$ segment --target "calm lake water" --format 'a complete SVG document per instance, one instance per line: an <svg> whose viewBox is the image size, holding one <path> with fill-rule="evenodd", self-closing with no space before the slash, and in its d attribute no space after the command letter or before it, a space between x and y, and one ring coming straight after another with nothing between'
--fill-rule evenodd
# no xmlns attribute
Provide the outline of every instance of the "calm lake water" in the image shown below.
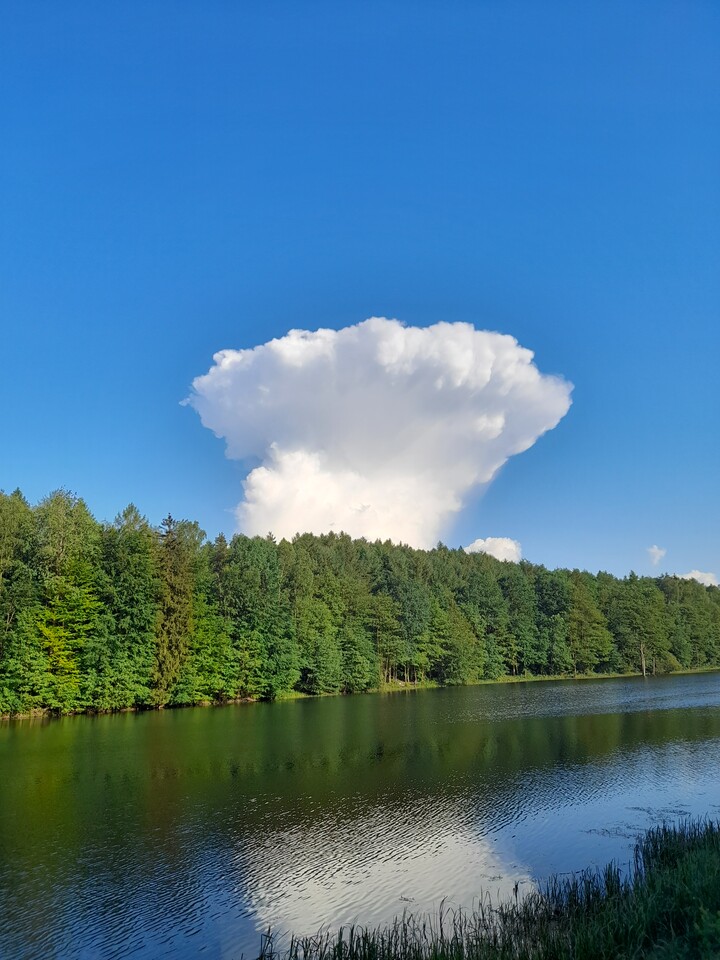
<svg viewBox="0 0 720 960"><path fill-rule="evenodd" d="M323 924L376 923L403 912L431 910L443 899L470 908L483 890L501 896L547 876L617 859L626 863L636 832L657 821L699 814L720 815L720 674L683 677L502 685L139 714L0 724L0 955L4 958L227 958L256 955L263 928L313 933Z"/></svg>

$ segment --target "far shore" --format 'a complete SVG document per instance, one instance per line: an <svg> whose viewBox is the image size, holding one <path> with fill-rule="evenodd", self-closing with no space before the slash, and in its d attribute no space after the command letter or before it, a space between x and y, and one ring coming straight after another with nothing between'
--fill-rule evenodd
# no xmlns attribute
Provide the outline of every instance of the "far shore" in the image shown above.
<svg viewBox="0 0 720 960"><path fill-rule="evenodd" d="M106 716L115 714L138 713L172 710L189 709L197 707L214 708L243 704L255 704L305 699L312 700L330 697L390 694L447 688L454 686L430 681L411 683L398 681L391 683L384 683L361 693L347 694L342 692L313 694L296 691L283 692L272 701L253 697L233 698L220 701L206 700L191 704L169 704L162 706L131 706L113 710L90 709L63 713L47 709L18 713L0 714L0 721L31 720L50 720L73 716ZM569 682L598 680L643 678L643 674L639 672L566 675L509 675L494 679L478 679L458 686L473 687L477 686L558 681ZM648 672L644 678L649 680L665 677L720 673L720 666L690 668L653 674Z"/></svg>

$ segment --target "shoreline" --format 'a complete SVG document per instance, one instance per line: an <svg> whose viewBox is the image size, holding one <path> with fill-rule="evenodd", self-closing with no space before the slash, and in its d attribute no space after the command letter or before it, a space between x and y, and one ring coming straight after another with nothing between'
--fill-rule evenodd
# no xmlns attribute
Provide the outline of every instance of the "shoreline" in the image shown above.
<svg viewBox="0 0 720 960"><path fill-rule="evenodd" d="M92 717L124 714L182 710L197 708L219 708L244 704L255 704L308 699L312 700L330 697L359 696L403 693L442 689L459 686L471 687L493 685L546 682L581 682L599 680L643 678L643 673L639 672L566 675L533 675L505 676L494 679L484 678L458 685L444 684L428 681L412 684L399 681L392 684L382 684L378 687L357 693L332 693L310 694L299 691L286 691L277 696L274 701L248 697L227 699L222 701L202 701L190 704L170 704L159 706L128 706L113 710L99 710L91 708L77 711L59 712L46 708L29 712L0 714L0 722L8 722L34 720L57 720L67 717L87 716ZM709 666L645 675L644 679L654 679L662 677L689 676L720 672L720 666Z"/></svg>

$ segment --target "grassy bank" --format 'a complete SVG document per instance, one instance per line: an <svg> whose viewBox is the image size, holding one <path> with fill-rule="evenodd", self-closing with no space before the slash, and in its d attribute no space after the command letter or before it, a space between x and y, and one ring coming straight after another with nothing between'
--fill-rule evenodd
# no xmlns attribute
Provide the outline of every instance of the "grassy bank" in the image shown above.
<svg viewBox="0 0 720 960"><path fill-rule="evenodd" d="M568 682L594 680L640 678L644 676L639 670L622 672L563 674L531 674L505 675L495 678L482 678L466 682L461 686L478 686L502 684L535 683L564 681ZM386 693L400 691L427 689L438 689L448 685L440 684L430 679L422 682L410 683L399 681L384 683L368 692L373 693L377 692ZM645 674L646 680L658 677L685 676L720 672L718 666L706 666L697 668L685 668L677 670Z"/></svg>
<svg viewBox="0 0 720 960"><path fill-rule="evenodd" d="M631 869L623 872L613 863L601 871L591 871L569 878L554 878L540 891L494 909L487 901L473 915L446 910L434 919L406 916L383 928L367 929L357 926L309 937L275 942L271 935L263 939L261 957L291 960L529 960L714 960L720 956L720 823L696 822L674 827L663 826L651 830L637 843Z"/></svg>

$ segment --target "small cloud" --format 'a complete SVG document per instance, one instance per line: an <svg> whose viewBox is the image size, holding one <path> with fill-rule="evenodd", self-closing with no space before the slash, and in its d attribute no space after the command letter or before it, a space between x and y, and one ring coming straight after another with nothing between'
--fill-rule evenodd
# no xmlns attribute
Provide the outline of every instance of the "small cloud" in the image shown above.
<svg viewBox="0 0 720 960"><path fill-rule="evenodd" d="M667 551L666 549L653 544L652 546L647 548L647 551L650 557L651 562L653 566L657 566L661 559L666 555Z"/></svg>
<svg viewBox="0 0 720 960"><path fill-rule="evenodd" d="M522 556L521 544L514 539L503 537L498 538L490 537L485 539L477 539L471 544L464 548L465 552L470 553L482 552L490 555L501 561L519 562Z"/></svg>
<svg viewBox="0 0 720 960"><path fill-rule="evenodd" d="M693 579L706 586L718 586L719 584L717 575L711 572L704 572L697 570L693 570L685 574L679 574L678 576L682 579Z"/></svg>

